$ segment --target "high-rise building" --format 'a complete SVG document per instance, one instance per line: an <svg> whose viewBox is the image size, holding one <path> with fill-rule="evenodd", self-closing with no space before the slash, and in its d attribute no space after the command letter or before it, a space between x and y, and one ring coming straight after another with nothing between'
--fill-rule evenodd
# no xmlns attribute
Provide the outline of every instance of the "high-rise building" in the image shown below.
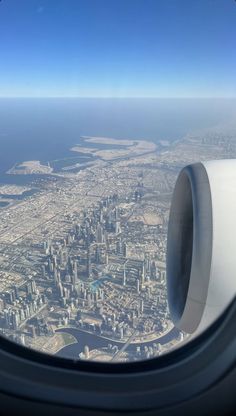
<svg viewBox="0 0 236 416"><path fill-rule="evenodd" d="M5 307L5 303L4 299L1 299L0 297L0 311L3 311Z"/></svg>
<svg viewBox="0 0 236 416"><path fill-rule="evenodd" d="M140 292L140 282L138 278L136 281L136 290L139 295Z"/></svg>
<svg viewBox="0 0 236 416"><path fill-rule="evenodd" d="M33 293L32 290L32 288L31 281L28 281L26 285L26 291L27 295L29 295Z"/></svg>
<svg viewBox="0 0 236 416"><path fill-rule="evenodd" d="M104 233L103 228L101 224L98 224L96 232L96 239L97 243L103 243L104 241Z"/></svg>
<svg viewBox="0 0 236 416"><path fill-rule="evenodd" d="M90 355L90 353L89 348L86 344L84 348L84 353L85 359L89 359Z"/></svg>
<svg viewBox="0 0 236 416"><path fill-rule="evenodd" d="M125 269L126 264L124 265L123 276L123 286L127 285L126 284L126 267Z"/></svg>
<svg viewBox="0 0 236 416"><path fill-rule="evenodd" d="M142 263L141 278L141 284L143 285L145 281L145 265L143 261Z"/></svg>
<svg viewBox="0 0 236 416"><path fill-rule="evenodd" d="M120 234L121 232L120 220L119 222L118 219L115 223L115 232L116 234Z"/></svg>
<svg viewBox="0 0 236 416"><path fill-rule="evenodd" d="M91 274L91 264L90 251L90 247L88 247L87 252L87 277L89 278Z"/></svg>
<svg viewBox="0 0 236 416"><path fill-rule="evenodd" d="M31 279L30 281L31 285L31 289L33 294L36 294L37 290L36 283L34 279Z"/></svg>
<svg viewBox="0 0 236 416"><path fill-rule="evenodd" d="M155 280L156 278L157 271L155 261L152 261L150 269L150 274L152 279Z"/></svg>
<svg viewBox="0 0 236 416"><path fill-rule="evenodd" d="M54 282L56 286L58 283L58 273L56 268L54 271Z"/></svg>
<svg viewBox="0 0 236 416"><path fill-rule="evenodd" d="M15 293L15 298L18 299L19 295L19 288L15 285L14 284L13 289Z"/></svg>
<svg viewBox="0 0 236 416"><path fill-rule="evenodd" d="M76 282L77 284L78 278L78 274L77 261L75 260L73 264L72 273L72 280L71 278L73 286L75 286Z"/></svg>
<svg viewBox="0 0 236 416"><path fill-rule="evenodd" d="M100 247L98 246L96 246L95 257L95 262L98 264L100 264L101 260L101 254Z"/></svg>
<svg viewBox="0 0 236 416"><path fill-rule="evenodd" d="M120 238L119 238L116 243L116 254L118 255L122 255L122 243Z"/></svg>
<svg viewBox="0 0 236 416"><path fill-rule="evenodd" d="M122 247L122 255L125 257L127 257L127 247L126 242L123 242Z"/></svg>

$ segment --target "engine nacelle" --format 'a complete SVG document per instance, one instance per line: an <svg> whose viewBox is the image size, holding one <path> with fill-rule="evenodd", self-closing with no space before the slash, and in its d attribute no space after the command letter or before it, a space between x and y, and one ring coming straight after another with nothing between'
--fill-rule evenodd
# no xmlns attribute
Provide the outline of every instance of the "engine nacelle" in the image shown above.
<svg viewBox="0 0 236 416"><path fill-rule="evenodd" d="M173 321L178 328L190 334L201 332L217 319L236 295L236 159L204 162L186 166L180 173L175 186L170 213L167 250L167 276L168 298L170 312Z"/></svg>

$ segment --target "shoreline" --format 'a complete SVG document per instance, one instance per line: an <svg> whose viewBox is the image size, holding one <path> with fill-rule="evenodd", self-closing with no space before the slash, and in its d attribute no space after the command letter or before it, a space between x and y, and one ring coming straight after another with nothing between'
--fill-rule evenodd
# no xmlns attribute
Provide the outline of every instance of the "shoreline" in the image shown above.
<svg viewBox="0 0 236 416"><path fill-rule="evenodd" d="M68 330L66 329L81 332L89 336L93 336L105 341L110 342L122 344L124 346L127 342L129 338L128 337L125 341L110 338L95 334L84 330L80 328L78 328L67 326L68 327L63 327L56 330L55 332L61 333L62 332L69 334L71 333L66 331ZM151 343L156 343L164 337L166 336L174 330L178 331L177 330L172 323L172 328L168 327L162 334L157 337L147 340L136 340L132 341L129 345L135 345ZM64 348L63 346L58 352ZM76 343L78 343L79 345L79 343L78 339Z"/></svg>

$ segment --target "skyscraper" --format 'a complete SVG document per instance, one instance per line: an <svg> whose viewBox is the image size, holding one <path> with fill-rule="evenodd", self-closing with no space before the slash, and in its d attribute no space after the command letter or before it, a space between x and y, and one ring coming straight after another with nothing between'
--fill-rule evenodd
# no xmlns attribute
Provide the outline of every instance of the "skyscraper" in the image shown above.
<svg viewBox="0 0 236 416"><path fill-rule="evenodd" d="M103 228L101 224L98 224L96 232L96 241L99 243L103 243L104 241L104 235Z"/></svg>

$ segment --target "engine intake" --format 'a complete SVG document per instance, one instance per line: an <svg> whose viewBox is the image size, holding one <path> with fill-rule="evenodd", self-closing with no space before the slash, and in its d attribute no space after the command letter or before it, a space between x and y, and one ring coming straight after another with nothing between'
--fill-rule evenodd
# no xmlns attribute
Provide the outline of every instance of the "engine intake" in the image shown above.
<svg viewBox="0 0 236 416"><path fill-rule="evenodd" d="M167 282L169 307L172 319L178 328L188 333L201 332L220 316L236 294L236 159L199 163L187 166L180 172L174 190L170 212L167 249Z"/></svg>

